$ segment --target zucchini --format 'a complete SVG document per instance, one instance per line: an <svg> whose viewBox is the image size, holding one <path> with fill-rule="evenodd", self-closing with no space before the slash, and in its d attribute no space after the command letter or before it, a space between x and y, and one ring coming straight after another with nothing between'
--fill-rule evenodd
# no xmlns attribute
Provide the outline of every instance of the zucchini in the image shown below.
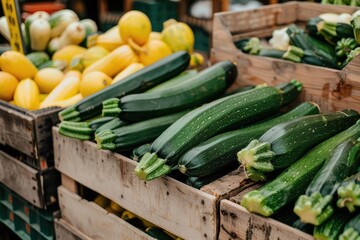
<svg viewBox="0 0 360 240"><path fill-rule="evenodd" d="M26 57L38 68L43 64L51 60L48 54L44 52L33 52L26 55Z"/></svg>
<svg viewBox="0 0 360 240"><path fill-rule="evenodd" d="M245 194L240 204L251 212L255 212L265 216L269 216L276 212L289 202L296 200L300 195L304 193L306 188L325 162L329 159L334 148L341 143L351 138L356 138L360 136L360 120L356 124L346 130L319 144L308 152L274 179L263 186L260 189L249 192Z"/></svg>
<svg viewBox="0 0 360 240"><path fill-rule="evenodd" d="M308 187L307 187L305 195L302 195L298 198L293 211L299 216L302 222L312 224L318 226L327 220L334 213L334 209L332 205L336 191L341 181L351 174L351 173L358 163L360 158L360 143L354 139L350 139L338 145L334 150L331 157L323 166L313 179Z"/></svg>
<svg viewBox="0 0 360 240"><path fill-rule="evenodd" d="M92 139L95 131L100 127L105 124L114 120L114 117L102 117L93 120L89 122L78 122L62 121L59 126L59 133L66 136L82 140L88 140Z"/></svg>
<svg viewBox="0 0 360 240"><path fill-rule="evenodd" d="M148 235L157 239L158 240L174 240L171 236L165 233L162 229L155 227L148 227L145 231Z"/></svg>
<svg viewBox="0 0 360 240"><path fill-rule="evenodd" d="M360 213L358 213L358 214L350 219L346 224L343 231L340 235L339 238L339 240L359 240L360 238Z"/></svg>
<svg viewBox="0 0 360 240"><path fill-rule="evenodd" d="M102 131L109 130L113 130L123 126L128 125L127 123L123 121L118 118L111 117L114 118L110 121L102 125L98 128L95 131L95 135Z"/></svg>
<svg viewBox="0 0 360 240"><path fill-rule="evenodd" d="M315 226L313 235L315 239L316 240L337 240L342 232L347 222L351 219L351 215L344 211L336 211L334 215L326 221L326 222L319 226Z"/></svg>
<svg viewBox="0 0 360 240"><path fill-rule="evenodd" d="M213 137L201 144L191 149L181 156L178 165L179 171L188 176L204 177L203 176L215 174L218 170L232 162L236 162L236 154L238 150L244 148L250 141L259 137L272 127L277 124L291 120L301 116L320 113L318 108L314 103L306 102L289 112L274 118L236 130L230 131Z"/></svg>
<svg viewBox="0 0 360 240"><path fill-rule="evenodd" d="M253 85L245 85L247 86L243 86L236 88L224 93L222 96L223 97L225 97L233 94L247 91L255 88L257 86Z"/></svg>
<svg viewBox="0 0 360 240"><path fill-rule="evenodd" d="M39 70L45 68L56 68L60 70L61 71L63 71L66 67L67 65L65 61L59 60L52 60L48 61L42 64L38 67Z"/></svg>
<svg viewBox="0 0 360 240"><path fill-rule="evenodd" d="M342 38L354 38L354 36L353 27L349 24L340 22L334 23L323 21L317 24L318 29L321 35L324 37L326 41L333 45L335 45L337 41L341 39Z"/></svg>
<svg viewBox="0 0 360 240"><path fill-rule="evenodd" d="M346 207L350 212L354 212L356 207L360 207L360 171L352 176L346 179L342 182L337 190L338 199L337 204L338 208L342 208Z"/></svg>
<svg viewBox="0 0 360 240"><path fill-rule="evenodd" d="M276 125L263 134L259 139L252 140L245 148L238 152L237 156L239 161L245 169L248 176L254 181L263 181L267 179L266 174L278 170L282 170L289 166L301 157L306 151L325 140L353 125L360 117L357 112L349 110L345 110L341 112L334 112L301 117L287 122Z"/></svg>
<svg viewBox="0 0 360 240"><path fill-rule="evenodd" d="M301 90L301 84L296 81L292 81L286 85L282 85L282 90L275 87L266 86L257 88L225 97L206 104L192 111L181 118L164 131L153 143L151 147L151 151L143 156L141 160L135 168L135 174L140 178L144 180L150 180L164 175L170 172L171 168L176 166L181 155L193 147L222 132L236 128L265 117L276 111L282 106L295 98Z"/></svg>
<svg viewBox="0 0 360 240"><path fill-rule="evenodd" d="M130 158L137 162L138 162L141 157L147 152L150 151L151 143L148 143L144 144L133 149L132 153L131 154Z"/></svg>
<svg viewBox="0 0 360 240"><path fill-rule="evenodd" d="M95 139L98 145L98 149L105 149L115 151L123 151L130 150L142 144L152 141L158 137L164 130L181 117L189 111L182 111L184 112L175 113L173 114L147 120L120 127L116 129L102 131L95 135Z"/></svg>
<svg viewBox="0 0 360 240"><path fill-rule="evenodd" d="M158 117L196 107L213 100L219 97L235 80L237 76L237 69L235 65L229 61L221 61L209 67L202 71L190 80L182 83L180 85L159 91L148 93L133 94L125 96L120 99L116 98L109 99L103 102L103 116L119 116L119 118L125 121L134 122L143 121L151 118Z"/></svg>
<svg viewBox="0 0 360 240"><path fill-rule="evenodd" d="M262 48L259 53L258 55L260 56L267 57L275 58L280 59L282 58L286 51L277 49L273 49L269 48L266 49Z"/></svg>
<svg viewBox="0 0 360 240"><path fill-rule="evenodd" d="M146 91L147 92L152 92L156 91L165 90L171 87L174 87L188 80L190 80L195 76L198 74L198 70L194 69L190 69L192 70L187 70L172 78Z"/></svg>
<svg viewBox="0 0 360 240"><path fill-rule="evenodd" d="M359 46L354 38L343 38L338 41L337 40L336 46L335 48L337 57L346 58L350 53L353 50L357 47Z"/></svg>
<svg viewBox="0 0 360 240"><path fill-rule="evenodd" d="M82 121L101 114L102 106L102 102L110 98L119 97L129 94L142 92L171 78L181 73L189 66L190 56L186 51L178 51L162 59L151 65L146 67L106 88L91 95L74 105L59 112L59 116L60 120Z"/></svg>

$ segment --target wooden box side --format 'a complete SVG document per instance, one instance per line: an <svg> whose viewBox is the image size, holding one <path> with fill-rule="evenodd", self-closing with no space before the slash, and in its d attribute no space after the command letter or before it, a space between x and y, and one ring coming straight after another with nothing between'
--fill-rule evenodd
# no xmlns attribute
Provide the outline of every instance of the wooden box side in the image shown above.
<svg viewBox="0 0 360 240"><path fill-rule="evenodd" d="M126 240L139 239L147 239L152 240L154 239L135 227L123 220L119 217L107 212L107 211L94 203L90 202L71 192L64 187L60 186L58 189L60 207L63 219L82 232L83 232L92 239L122 239Z"/></svg>
<svg viewBox="0 0 360 240"><path fill-rule="evenodd" d="M44 204L41 186L41 178L37 171L16 159L7 154L0 150L0 182L1 182L20 196L35 206L40 208L44 208Z"/></svg>
<svg viewBox="0 0 360 240"><path fill-rule="evenodd" d="M171 178L167 177L162 178L148 182L139 180L133 173L136 164L133 160L128 159L123 156L106 151L98 150L95 144L87 141L84 142L59 135L58 129L54 127L53 132L54 144L55 166L61 173L65 174L76 181L114 201L126 209L169 231L180 237L187 239L216 239L217 233L216 227L218 223L216 208L217 201L215 197L186 185Z"/></svg>
<svg viewBox="0 0 360 240"><path fill-rule="evenodd" d="M314 238L309 235L291 227L270 218L266 218L250 213L244 208L239 205L228 200L222 200L220 203L220 229L219 238L220 240L237 239L246 239L250 240L263 239L272 240L283 239L306 240L310 240Z"/></svg>
<svg viewBox="0 0 360 240"><path fill-rule="evenodd" d="M62 219L56 219L54 220L56 239L59 240L91 240L91 239L68 223Z"/></svg>

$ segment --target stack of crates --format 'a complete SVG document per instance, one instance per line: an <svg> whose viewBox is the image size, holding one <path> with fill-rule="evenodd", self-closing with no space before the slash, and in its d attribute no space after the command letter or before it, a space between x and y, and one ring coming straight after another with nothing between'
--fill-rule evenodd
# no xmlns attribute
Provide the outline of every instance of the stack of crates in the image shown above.
<svg viewBox="0 0 360 240"><path fill-rule="evenodd" d="M53 223L54 217L52 212L42 210L34 207L30 204L24 200L15 193L4 186L5 185L0 184L0 221L15 233L16 235L22 239L41 240L50 240L54 239L54 227Z"/></svg>
<svg viewBox="0 0 360 240"><path fill-rule="evenodd" d="M137 10L142 12L146 14L149 18L151 22L152 26L152 31L161 32L163 28L163 22L169 19L174 19L178 20L178 11L177 13L178 6L178 2L167 0L134 0L133 3L133 10Z"/></svg>

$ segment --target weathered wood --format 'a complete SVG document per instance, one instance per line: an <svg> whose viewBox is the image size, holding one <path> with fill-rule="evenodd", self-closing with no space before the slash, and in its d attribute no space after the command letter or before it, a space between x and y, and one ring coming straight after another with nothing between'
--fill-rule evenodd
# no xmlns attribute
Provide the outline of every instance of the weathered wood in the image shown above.
<svg viewBox="0 0 360 240"><path fill-rule="evenodd" d="M278 4L262 7L255 10L238 12L218 13L214 15L214 21L212 39L213 44L211 52L211 61L215 62L223 60L231 60L236 63L239 71L238 79L232 88L242 85L265 83L273 85L295 79L303 83L303 92L299 100L304 101L312 101L318 104L323 112L333 111L350 107L360 111L360 76L359 78L360 55L347 66L341 70L332 69L305 64L301 64L279 59L255 56L245 54L236 48L234 44L234 40L238 40L244 37L270 37L273 29L282 27L287 24L291 23L304 24L306 20L310 18L326 12L346 12L351 13L360 8L345 6L340 7L331 5L323 5L315 3L303 2L290 2L282 4ZM257 21L254 27L252 21Z"/></svg>
<svg viewBox="0 0 360 240"><path fill-rule="evenodd" d="M72 179L66 175L65 174L61 174L61 185L62 185L70 191L75 193L79 192L78 191L77 183Z"/></svg>
<svg viewBox="0 0 360 240"><path fill-rule="evenodd" d="M60 206L62 217L65 221L69 223L77 229L84 233L92 239L113 239L136 240L154 239L135 227L116 216L108 212L104 209L94 203L81 198L76 194L71 192L64 187L60 186L58 189Z"/></svg>
<svg viewBox="0 0 360 240"><path fill-rule="evenodd" d="M85 141L84 142L59 135L58 130L55 126L53 129L54 145L55 165L58 170L76 181L114 201L126 209L144 218L176 235L185 239L216 239L217 235L216 227L218 223L216 204L217 206L217 201L216 197L186 185L169 177L165 177L148 182L139 180L133 173L136 164L137 163L121 155L108 151L98 150L93 142Z"/></svg>
<svg viewBox="0 0 360 240"><path fill-rule="evenodd" d="M41 181L40 176L37 171L16 159L7 154L0 150L0 181L9 188L15 192L23 198L31 203L36 207L43 208L44 204L43 199L41 193Z"/></svg>
<svg viewBox="0 0 360 240"><path fill-rule="evenodd" d="M264 184L262 183L256 183L254 184L240 192L240 193L230 198L230 202L231 201L235 203L240 204L242 199L245 194L253 190L255 190L259 188Z"/></svg>
<svg viewBox="0 0 360 240"><path fill-rule="evenodd" d="M55 226L55 230L56 238L58 240L91 240L91 239L68 223L62 219L55 219L54 222Z"/></svg>
<svg viewBox="0 0 360 240"><path fill-rule="evenodd" d="M244 208L239 205L228 200L222 200L220 204L220 228L219 239L222 240L241 239L254 240L262 239L267 240L289 239L300 240L308 240L313 239L312 236L279 222L270 218L266 218L250 213Z"/></svg>

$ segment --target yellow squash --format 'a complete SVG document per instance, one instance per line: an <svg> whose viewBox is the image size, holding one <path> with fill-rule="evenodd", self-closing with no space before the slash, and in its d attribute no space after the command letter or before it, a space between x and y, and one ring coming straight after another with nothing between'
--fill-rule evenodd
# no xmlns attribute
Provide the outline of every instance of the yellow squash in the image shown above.
<svg viewBox="0 0 360 240"><path fill-rule="evenodd" d="M14 103L16 106L30 110L35 110L39 109L40 101L39 95L40 95L38 86L36 84L32 79L28 78L21 80L17 86L17 87L14 94Z"/></svg>
<svg viewBox="0 0 360 240"><path fill-rule="evenodd" d="M85 69L83 72L84 76L90 72L96 71L100 71L104 73L110 77L113 77L132 63L137 62L138 62L138 58L134 51L128 46L130 45L124 45L117 48L110 53L104 57L95 62Z"/></svg>
<svg viewBox="0 0 360 240"><path fill-rule="evenodd" d="M115 76L111 83L112 84L113 84L118 81L119 81L132 74L145 67L144 66L142 63L132 63L118 74Z"/></svg>
<svg viewBox="0 0 360 240"><path fill-rule="evenodd" d="M46 107L53 106L53 103L61 101L69 98L79 93L79 88L81 76L81 73L77 71L73 70L71 70L66 73L63 79L49 94L44 100L41 104L40 108L44 108Z"/></svg>
<svg viewBox="0 0 360 240"><path fill-rule="evenodd" d="M96 45L103 47L109 51L111 51L120 46L125 44L120 35L118 26L115 26L113 27L104 33L99 35L96 41Z"/></svg>
<svg viewBox="0 0 360 240"><path fill-rule="evenodd" d="M109 54L109 52L106 48L99 46L93 46L85 51L82 58L82 64L84 67L85 68L89 66L98 60L104 57Z"/></svg>
<svg viewBox="0 0 360 240"><path fill-rule="evenodd" d="M14 95L15 89L16 89L19 82L12 74L2 71L0 71L0 99L3 100L8 101L12 100Z"/></svg>
<svg viewBox="0 0 360 240"><path fill-rule="evenodd" d="M167 20L164 24L164 28L162 32L162 36L163 36L162 40L169 45L173 52L184 50L190 53L190 55L193 51L194 45L194 34L192 30L187 24L182 22L178 22L173 19L169 19L171 20Z"/></svg>
<svg viewBox="0 0 360 240"><path fill-rule="evenodd" d="M51 106L66 107L70 106L74 104L83 99L82 95L79 93L71 97L70 98L55 102L52 103Z"/></svg>
<svg viewBox="0 0 360 240"><path fill-rule="evenodd" d="M80 92L83 97L86 97L110 85L112 80L111 78L104 73L99 71L95 71L89 73L85 75L83 75L80 85Z"/></svg>
<svg viewBox="0 0 360 240"><path fill-rule="evenodd" d="M72 59L77 55L85 52L86 50L85 48L75 45L68 45L55 52L53 56L52 55L52 60L61 60L66 62L67 66L69 66L71 62Z"/></svg>
<svg viewBox="0 0 360 240"><path fill-rule="evenodd" d="M44 68L38 71L35 75L34 79L38 86L41 93L48 94L60 83L64 76L64 73L58 69L48 67L50 68Z"/></svg>
<svg viewBox="0 0 360 240"><path fill-rule="evenodd" d="M5 51L1 56L1 62L0 60L2 70L11 74L17 78L19 80L20 80L28 78L33 78L36 73L38 70L32 62L24 55L18 52L14 51Z"/></svg>
<svg viewBox="0 0 360 240"><path fill-rule="evenodd" d="M124 14L120 19L118 23L119 30L121 38L123 41L131 46L135 49L141 49L142 46L146 44L149 38L151 31L151 23L149 18L143 13L135 10L131 10Z"/></svg>
<svg viewBox="0 0 360 240"><path fill-rule="evenodd" d="M159 40L150 40L146 45L145 47L145 51L141 52L140 53L140 61L146 66L147 66L171 54L173 52L172 51L168 45L164 42Z"/></svg>

